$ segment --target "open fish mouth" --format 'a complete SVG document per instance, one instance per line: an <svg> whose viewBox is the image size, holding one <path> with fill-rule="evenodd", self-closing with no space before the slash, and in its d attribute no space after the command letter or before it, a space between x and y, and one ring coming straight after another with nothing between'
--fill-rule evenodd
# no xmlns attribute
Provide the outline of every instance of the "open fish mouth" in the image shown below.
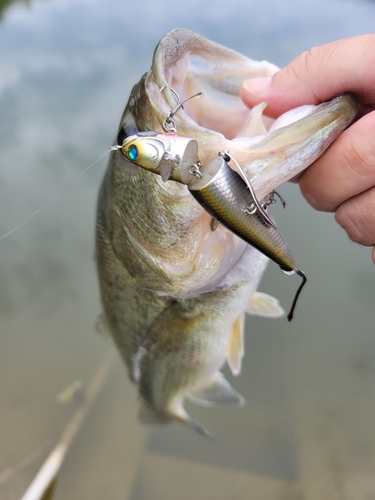
<svg viewBox="0 0 375 500"><path fill-rule="evenodd" d="M157 120L152 131L144 129L126 138L120 129L119 147L128 160L145 169L160 175L164 181L172 180L187 185L193 196L212 218L211 227L213 232L219 223L275 261L286 274L299 274L305 285L306 277L296 265L286 244L266 210L275 199L272 194L277 186L299 173L319 157L343 129L352 121L358 109L353 94L343 94L317 106L305 105L285 113L275 121L262 115L267 103L262 103L250 110L245 107L239 97L240 84L250 76L269 75L278 69L267 62L254 62L219 46L207 47L202 39L184 30L176 30L162 39L155 51L152 69L144 81L144 88ZM298 290L288 317L292 319L296 301L302 286ZM163 133L157 133L161 123ZM189 43L193 35L195 44Z"/></svg>
<svg viewBox="0 0 375 500"><path fill-rule="evenodd" d="M195 138L200 146L200 158L203 164L217 155L218 151L228 149L241 165L252 184L257 195L261 199L280 185L298 174L319 157L331 143L353 120L358 110L354 95L343 94L326 103L318 105L306 105L287 112L275 121L263 115L266 103L259 104L250 110L244 105L239 96L239 89L244 80L261 76L270 76L279 70L276 66L265 61L254 61L231 50L208 41L187 30L178 29L171 32L160 41L155 51L152 67L145 80L145 87L157 121L155 130L161 130L160 126L176 104L176 97L172 89L177 93L182 101L197 93L203 93L202 99L189 99L175 117L177 133L181 136Z"/></svg>

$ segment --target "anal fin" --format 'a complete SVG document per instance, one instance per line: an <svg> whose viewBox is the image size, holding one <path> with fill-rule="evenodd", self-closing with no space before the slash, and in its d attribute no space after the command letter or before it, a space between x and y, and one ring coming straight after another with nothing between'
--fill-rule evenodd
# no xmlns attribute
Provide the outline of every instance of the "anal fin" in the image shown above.
<svg viewBox="0 0 375 500"><path fill-rule="evenodd" d="M194 402L203 406L212 406L213 404L220 403L242 405L245 403L245 399L240 394L236 392L220 372L218 372L210 383L204 388L189 394L189 398Z"/></svg>

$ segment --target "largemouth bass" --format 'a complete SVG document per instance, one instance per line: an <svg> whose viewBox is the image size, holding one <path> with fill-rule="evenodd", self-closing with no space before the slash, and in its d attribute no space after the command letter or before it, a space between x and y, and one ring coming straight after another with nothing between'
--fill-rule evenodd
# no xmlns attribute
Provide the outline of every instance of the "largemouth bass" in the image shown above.
<svg viewBox="0 0 375 500"><path fill-rule="evenodd" d="M184 410L184 399L189 398L202 404L225 403L242 404L244 400L223 377L220 370L226 361L235 376L240 373L244 347L243 333L245 312L278 318L283 312L277 300L256 290L269 258L221 224L213 231L211 217L197 202L184 184L162 177L135 164L120 147L128 137L147 131L165 134L165 120L176 106L176 94L182 101L201 91L204 97L191 99L175 113L173 120L178 137L192 138L198 143L199 159L203 166L223 151L229 151L248 178L259 200L311 164L351 122L357 113L357 106L353 96L345 94L318 106L305 106L287 113L275 121L263 116L264 104L248 110L239 99L239 87L246 78L272 75L279 68L267 62L256 62L183 29L177 29L166 35L155 49L151 69L133 89L121 120L117 139L118 149L113 151L99 194L97 219L96 256L104 313L99 324L109 331L127 366L130 378L138 388L140 403L140 420L146 423L165 423L173 419L189 424L204 435L206 431Z"/></svg>

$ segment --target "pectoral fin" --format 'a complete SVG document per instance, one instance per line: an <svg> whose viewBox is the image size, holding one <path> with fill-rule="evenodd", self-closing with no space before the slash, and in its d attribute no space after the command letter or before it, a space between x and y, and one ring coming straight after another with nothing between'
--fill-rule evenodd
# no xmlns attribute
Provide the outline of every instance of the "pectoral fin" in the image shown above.
<svg viewBox="0 0 375 500"><path fill-rule="evenodd" d="M267 317L271 317L276 318L281 317L285 315L285 311L280 305L279 301L275 298L267 294L260 292L255 292L252 297L250 301L249 305L246 311L249 314Z"/></svg>
<svg viewBox="0 0 375 500"><path fill-rule="evenodd" d="M104 313L101 313L99 316L95 325L95 329L96 329L98 333L104 337L109 338L111 337L111 332L110 327L108 323L108 321Z"/></svg>
<svg viewBox="0 0 375 500"><path fill-rule="evenodd" d="M245 316L243 313L235 322L232 328L232 332L230 340L228 347L228 352L227 361L233 375L239 375L241 369L242 359L244 355L244 326Z"/></svg>

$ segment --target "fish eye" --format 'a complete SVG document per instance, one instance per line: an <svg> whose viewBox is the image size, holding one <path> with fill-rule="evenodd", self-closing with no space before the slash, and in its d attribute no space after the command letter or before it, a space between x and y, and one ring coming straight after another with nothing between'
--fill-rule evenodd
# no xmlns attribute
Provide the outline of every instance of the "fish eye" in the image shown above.
<svg viewBox="0 0 375 500"><path fill-rule="evenodd" d="M132 124L128 125L124 125L120 130L117 137L117 145L122 146L124 142L128 137L132 135L136 135L139 131L139 129Z"/></svg>

